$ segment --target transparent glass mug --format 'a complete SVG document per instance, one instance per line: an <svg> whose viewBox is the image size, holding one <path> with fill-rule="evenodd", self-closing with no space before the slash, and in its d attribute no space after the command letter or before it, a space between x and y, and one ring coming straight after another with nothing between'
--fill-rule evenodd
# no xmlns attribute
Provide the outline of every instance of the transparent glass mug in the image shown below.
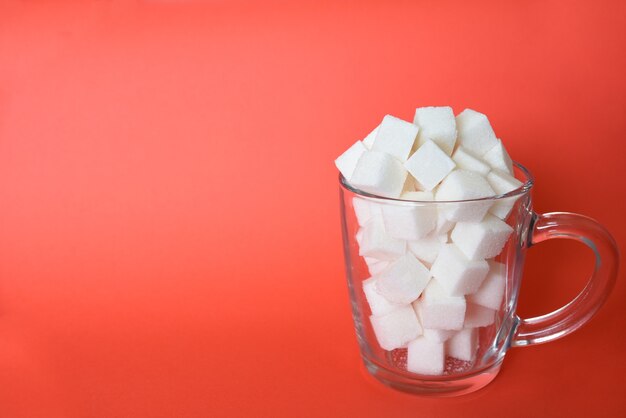
<svg viewBox="0 0 626 418"><path fill-rule="evenodd" d="M354 323L362 358L369 373L388 386L415 394L435 396L451 396L469 393L482 388L493 380L498 373L507 350L511 347L524 346L552 341L573 332L588 321L606 300L614 285L617 273L619 257L616 243L604 227L588 217L570 213L535 214L532 210L531 191L534 178L522 165L515 163L515 177L524 184L510 193L489 198L450 202L429 201L417 202L380 197L352 188L340 174L340 196L345 262ZM384 261L361 255L360 243L364 233L376 241L376 234L384 234L384 226L375 231L365 232L377 207L411 209L437 215L437 228L445 229L445 214L455 210L479 210L485 206L511 209L505 221L513 230L501 251L488 263L499 263L501 275L504 279L503 294L497 309L493 309L487 326L474 318L471 325L475 325L472 359L459 359L449 355L448 346L450 339L444 342L444 371L438 374L419 374L407 370L407 340L382 349L372 325L372 319L379 324L389 320L386 309L373 315L363 287L385 272L392 259L403 252L392 245L382 251ZM537 243L554 238L574 239L585 244L595 253L595 269L586 286L577 297L565 306L551 313L538 317L522 319L515 315L526 250ZM472 296L466 296L466 315L463 326L467 327L471 311L487 312L482 305L477 305ZM435 254L425 255L422 248L418 259L428 270ZM393 332L408 340L416 336L412 328ZM450 242L450 231L440 240ZM404 251L412 252L412 246L405 244ZM414 308L415 314L421 323L418 309ZM398 304L409 315L406 305ZM422 335L426 327L420 326Z"/></svg>

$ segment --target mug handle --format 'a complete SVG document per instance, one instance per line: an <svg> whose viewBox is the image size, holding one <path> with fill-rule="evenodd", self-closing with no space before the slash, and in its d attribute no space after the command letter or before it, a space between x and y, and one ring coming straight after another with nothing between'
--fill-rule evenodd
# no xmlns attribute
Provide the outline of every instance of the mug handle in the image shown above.
<svg viewBox="0 0 626 418"><path fill-rule="evenodd" d="M585 244L595 253L595 265L594 270L585 287L571 302L557 310L545 315L526 319L517 318L519 323L511 346L524 346L543 343L558 339L576 330L590 320L607 299L616 281L619 262L619 253L615 240L605 228L593 219L579 214L559 212L542 214L533 213L528 243L529 247L544 241L557 238L572 239Z"/></svg>

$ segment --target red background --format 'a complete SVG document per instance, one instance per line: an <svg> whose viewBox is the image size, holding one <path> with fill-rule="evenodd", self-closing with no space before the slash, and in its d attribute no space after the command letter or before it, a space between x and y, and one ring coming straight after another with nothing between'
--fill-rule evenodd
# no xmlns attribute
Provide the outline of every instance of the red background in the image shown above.
<svg viewBox="0 0 626 418"><path fill-rule="evenodd" d="M387 112L409 120L416 106L450 104L457 112L468 106L487 114L513 157L536 174L535 207L538 211L565 210L584 213L604 223L622 246L626 239L624 169L626 114L626 9L623 2L472 2L450 1L362 2L261 2L101 1L81 2L7 1L0 4L0 417L431 416L625 416L626 285L622 274L611 298L591 323L569 337L546 345L510 350L499 377L487 388L469 396L445 400L422 399L387 389L366 375L360 361L351 321L342 257L335 157L370 131ZM531 249L518 310L521 316L539 315L563 305L577 293L592 270L593 254L580 244L556 240Z"/></svg>

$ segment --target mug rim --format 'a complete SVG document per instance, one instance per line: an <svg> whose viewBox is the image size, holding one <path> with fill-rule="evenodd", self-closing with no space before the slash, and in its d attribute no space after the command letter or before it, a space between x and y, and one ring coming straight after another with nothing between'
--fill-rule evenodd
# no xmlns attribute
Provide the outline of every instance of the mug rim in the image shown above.
<svg viewBox="0 0 626 418"><path fill-rule="evenodd" d="M525 176L525 182L519 187L509 192L493 196L472 199L460 200L431 200L427 201L409 200L388 197L374 194L361 190L350 185L343 175L339 172L339 181L342 188L362 197L371 198L388 201L407 203L435 204L444 203L482 202L487 201L491 201L518 196L528 193L534 184L534 177L530 171L523 165L513 160L513 165L519 169Z"/></svg>

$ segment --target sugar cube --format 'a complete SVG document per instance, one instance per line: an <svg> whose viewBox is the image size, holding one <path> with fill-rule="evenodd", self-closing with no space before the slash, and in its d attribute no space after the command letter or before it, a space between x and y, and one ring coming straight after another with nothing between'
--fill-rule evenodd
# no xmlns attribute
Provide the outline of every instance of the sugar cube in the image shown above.
<svg viewBox="0 0 626 418"><path fill-rule="evenodd" d="M480 288L473 294L467 296L467 301L473 304L480 305L489 309L496 310L500 308L504 296L506 284L506 268L504 264L493 261L489 261L489 271Z"/></svg>
<svg viewBox="0 0 626 418"><path fill-rule="evenodd" d="M426 375L439 375L443 374L445 363L445 359L444 344L431 341L423 337L419 337L409 343L407 353L407 369L409 372Z"/></svg>
<svg viewBox="0 0 626 418"><path fill-rule="evenodd" d="M421 189L429 191L439 184L455 167L454 161L431 140L427 139L407 161L404 165L406 169L416 180Z"/></svg>
<svg viewBox="0 0 626 418"><path fill-rule="evenodd" d="M405 254L406 250L406 242L388 236L385 231L382 219L372 218L361 230L361 236L357 241L359 244L359 255L371 257L381 260L392 260Z"/></svg>
<svg viewBox="0 0 626 418"><path fill-rule="evenodd" d="M458 133L458 141L460 145L480 158L497 144L497 139L488 119L486 115L470 109L466 109L456 116L456 121Z"/></svg>
<svg viewBox="0 0 626 418"><path fill-rule="evenodd" d="M388 154L381 152L365 151L358 160L349 182L355 187L369 193L386 197L395 198L399 197L402 191L407 176L407 172L399 161Z"/></svg>
<svg viewBox="0 0 626 418"><path fill-rule="evenodd" d="M499 254L513 231L513 228L498 218L488 213L481 222L458 222L451 233L451 239L467 258L474 260L480 260L494 257Z"/></svg>
<svg viewBox="0 0 626 418"><path fill-rule="evenodd" d="M345 179L349 181L350 180L355 169L358 161L362 155L367 149L361 141L357 141L335 160L335 164Z"/></svg>
<svg viewBox="0 0 626 418"><path fill-rule="evenodd" d="M412 240L407 242L409 251L415 255L420 261L432 264L435 260L439 252L443 245L447 240L447 235L443 234L439 235L431 234L418 240Z"/></svg>
<svg viewBox="0 0 626 418"><path fill-rule="evenodd" d="M423 297L412 304L424 328L450 330L459 330L463 328L466 306L466 302L464 296L449 296L442 288L436 279L431 279L423 293Z"/></svg>
<svg viewBox="0 0 626 418"><path fill-rule="evenodd" d="M491 309L486 308L482 306L471 303L468 303L467 306L464 325L464 328L473 328L487 326L493 324L495 321L495 315L496 311Z"/></svg>
<svg viewBox="0 0 626 418"><path fill-rule="evenodd" d="M400 305L390 302L377 292L375 288L377 279L372 277L362 282L363 290L367 301L370 307L372 314L380 316L402 307L404 305Z"/></svg>
<svg viewBox="0 0 626 418"><path fill-rule="evenodd" d="M445 291L452 296L460 296L472 293L478 290L488 272L489 268L488 263L484 260L471 260L467 258L455 244L445 244L442 248L437 258L431 268L431 273Z"/></svg>
<svg viewBox="0 0 626 418"><path fill-rule="evenodd" d="M487 175L491 169L490 166L485 163L480 159L476 157L462 147L458 147L452 156L452 159L455 163L458 168L475 172L483 176Z"/></svg>
<svg viewBox="0 0 626 418"><path fill-rule="evenodd" d="M438 207L438 213L437 222L434 230L434 234L441 235L447 234L454 226L455 222L448 219L445 212L445 206L447 206L450 204L441 204L442 207Z"/></svg>
<svg viewBox="0 0 626 418"><path fill-rule="evenodd" d="M385 270L390 263L388 260L381 260L371 257L363 257L366 264L368 268L369 273L372 275L376 275Z"/></svg>
<svg viewBox="0 0 626 418"><path fill-rule="evenodd" d="M455 145L457 134L455 117L451 107L444 106L442 107L422 107L416 109L415 115L413 123L419 127L418 142L418 146L422 145L429 139L435 142L447 155L451 155Z"/></svg>
<svg viewBox="0 0 626 418"><path fill-rule="evenodd" d="M364 226L368 221L374 217L382 218L381 204L371 200L355 196L352 200L353 207L359 226Z"/></svg>
<svg viewBox="0 0 626 418"><path fill-rule="evenodd" d="M492 168L500 170L509 174L509 175L513 175L513 167L512 160L503 145L501 140L497 138L497 144L492 148L483 156L483 160L487 162Z"/></svg>
<svg viewBox="0 0 626 418"><path fill-rule="evenodd" d="M437 211L433 204L405 203L398 203L388 204L382 205L382 216L386 231L388 235L394 238L408 240L416 240L425 236L435 228L437 220ZM406 192L403 196L407 196ZM415 194L420 192L413 192Z"/></svg>
<svg viewBox="0 0 626 418"><path fill-rule="evenodd" d="M494 191L499 195L508 193L522 186L522 182L504 172L494 169L487 175L487 180ZM518 197L513 195L512 197L500 198L494 203L490 209L490 212L499 218L504 219L508 216Z"/></svg>
<svg viewBox="0 0 626 418"><path fill-rule="evenodd" d="M446 342L446 352L452 357L465 361L473 361L478 345L478 332L476 328L466 328L458 332Z"/></svg>
<svg viewBox="0 0 626 418"><path fill-rule="evenodd" d="M371 150L386 153L396 158L402 162L406 161L415 142L419 129L416 125L390 115L386 115L379 127Z"/></svg>
<svg viewBox="0 0 626 418"><path fill-rule="evenodd" d="M454 201L474 199L478 199L495 195L495 193L485 178L477 173L466 170L458 169L452 172L442 181L437 190L435 195L436 201ZM447 218L452 221L478 221L482 219L489 209L492 203L490 200L456 203L448 203L440 206L440 210L444 213Z"/></svg>
<svg viewBox="0 0 626 418"><path fill-rule="evenodd" d="M412 302L418 298L428 283L431 276L429 270L411 254L408 253L394 261L383 271L379 275L376 285L376 291L391 302L401 304L407 304Z"/></svg>
<svg viewBox="0 0 626 418"><path fill-rule="evenodd" d="M370 319L374 333L381 348L388 350L404 347L411 341L415 339L422 334L422 328L411 305L405 305L381 315L371 315Z"/></svg>

